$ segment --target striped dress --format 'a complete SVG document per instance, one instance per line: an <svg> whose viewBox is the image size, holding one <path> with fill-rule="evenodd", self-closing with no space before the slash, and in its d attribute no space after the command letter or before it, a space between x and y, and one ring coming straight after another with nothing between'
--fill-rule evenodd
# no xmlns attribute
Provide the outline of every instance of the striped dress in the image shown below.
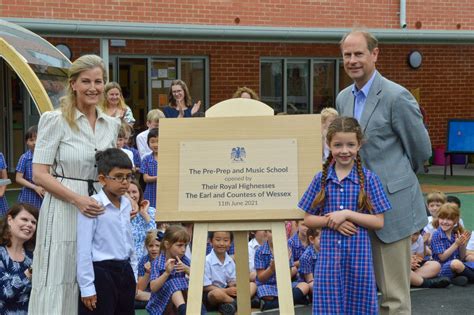
<svg viewBox="0 0 474 315"><path fill-rule="evenodd" d="M44 196L38 224L36 245L33 262L33 285L29 307L30 314L77 314L78 308L78 286L76 280L76 221L78 209L70 203L58 199L48 193ZM85 115L77 110L75 120L79 130L72 130L59 111L45 112L40 119L33 163L50 165L52 173L65 177L84 179L96 179L97 175L95 160L95 154L97 150L103 150L115 146L120 124L119 119L110 117L97 110L98 115L95 126L95 133L92 129ZM81 181L56 177L63 186L81 195L88 196L88 183ZM100 191L100 184L94 183L96 191Z"/></svg>

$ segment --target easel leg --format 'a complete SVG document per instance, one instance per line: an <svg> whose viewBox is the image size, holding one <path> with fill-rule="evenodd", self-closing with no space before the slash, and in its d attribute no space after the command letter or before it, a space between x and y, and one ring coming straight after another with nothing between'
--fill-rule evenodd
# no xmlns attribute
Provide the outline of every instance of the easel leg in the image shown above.
<svg viewBox="0 0 474 315"><path fill-rule="evenodd" d="M289 315L294 314L294 308L289 265L288 249L286 236L284 222L272 222L272 233L274 254L276 273L279 304L280 314L287 314Z"/></svg>
<svg viewBox="0 0 474 315"><path fill-rule="evenodd" d="M197 223L194 225L193 238L192 254L189 287L188 292L187 310L186 314L190 315L195 314L200 314L201 311L202 301L204 269L206 254L206 250L208 227L208 223Z"/></svg>
<svg viewBox="0 0 474 315"><path fill-rule="evenodd" d="M234 232L235 256L236 262L237 290L238 314L251 314L250 299L249 279L248 254L248 233L245 231Z"/></svg>

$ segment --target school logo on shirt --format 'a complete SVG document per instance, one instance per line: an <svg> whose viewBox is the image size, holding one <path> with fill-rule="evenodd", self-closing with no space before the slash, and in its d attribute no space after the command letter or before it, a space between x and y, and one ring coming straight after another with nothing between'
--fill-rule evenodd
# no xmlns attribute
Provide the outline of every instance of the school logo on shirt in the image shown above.
<svg viewBox="0 0 474 315"><path fill-rule="evenodd" d="M245 162L246 154L245 148L243 147L233 147L231 151L231 160L234 164L235 163Z"/></svg>

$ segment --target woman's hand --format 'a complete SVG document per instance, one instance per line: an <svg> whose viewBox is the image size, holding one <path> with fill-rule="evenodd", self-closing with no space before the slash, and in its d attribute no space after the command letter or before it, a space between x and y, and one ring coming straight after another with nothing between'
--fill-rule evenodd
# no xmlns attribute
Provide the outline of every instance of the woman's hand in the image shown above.
<svg viewBox="0 0 474 315"><path fill-rule="evenodd" d="M193 115L197 112L199 111L201 105L201 101L198 101L198 102L194 104L191 110L191 115Z"/></svg>
<svg viewBox="0 0 474 315"><path fill-rule="evenodd" d="M31 267L29 268L27 268L24 272L24 273L27 278L27 279L31 281L32 277L32 271Z"/></svg>
<svg viewBox="0 0 474 315"><path fill-rule="evenodd" d="M151 203L147 200L143 200L139 205L139 214L143 216L148 215L148 211L150 204Z"/></svg>
<svg viewBox="0 0 474 315"><path fill-rule="evenodd" d="M88 196L84 196L78 195L77 196L72 202L72 204L76 206L83 215L90 218L94 218L104 213L105 209L103 205L98 202L94 199Z"/></svg>

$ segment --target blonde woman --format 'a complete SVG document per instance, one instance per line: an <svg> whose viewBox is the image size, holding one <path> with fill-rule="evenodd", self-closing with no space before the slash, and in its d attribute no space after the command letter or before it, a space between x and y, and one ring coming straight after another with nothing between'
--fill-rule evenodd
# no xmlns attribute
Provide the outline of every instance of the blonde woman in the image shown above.
<svg viewBox="0 0 474 315"><path fill-rule="evenodd" d="M66 94L61 100L61 105L59 110L44 113L40 118L35 153L33 160L33 180L47 191L41 208L37 236L37 244L33 261L33 269L32 290L29 307L30 314L78 314L78 286L76 282L76 220L78 211L89 217L94 217L103 213L104 207L89 196L101 189L96 179L97 171L94 158L96 151L115 147L120 123L119 119L110 117L98 109L98 105L102 101L105 83L107 79L104 64L101 58L95 55L84 55L77 59L69 69L67 90Z"/></svg>
<svg viewBox="0 0 474 315"><path fill-rule="evenodd" d="M106 84L104 89L105 97L103 101L100 106L101 110L108 115L114 117L118 117L131 126L135 123L132 111L129 106L126 105L123 96L122 90L120 86L117 82L110 82Z"/></svg>

